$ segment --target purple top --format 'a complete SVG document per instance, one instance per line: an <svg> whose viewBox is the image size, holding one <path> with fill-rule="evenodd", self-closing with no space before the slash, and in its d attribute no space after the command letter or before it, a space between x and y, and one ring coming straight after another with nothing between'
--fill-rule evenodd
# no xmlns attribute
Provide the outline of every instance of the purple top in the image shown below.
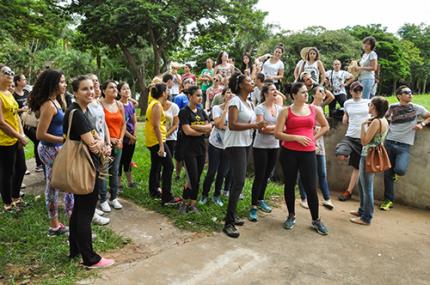
<svg viewBox="0 0 430 285"><path fill-rule="evenodd" d="M128 104L124 104L124 109L126 125L126 129L130 134L134 135L135 133L135 123L132 122L132 119L135 113L135 109L132 103L130 102L126 103ZM128 138L124 137L124 140L127 141L127 139Z"/></svg>

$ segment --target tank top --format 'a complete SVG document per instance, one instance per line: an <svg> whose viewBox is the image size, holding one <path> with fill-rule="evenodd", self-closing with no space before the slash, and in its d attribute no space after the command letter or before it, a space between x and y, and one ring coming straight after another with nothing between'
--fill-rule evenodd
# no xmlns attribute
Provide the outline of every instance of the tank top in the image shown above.
<svg viewBox="0 0 430 285"><path fill-rule="evenodd" d="M108 127L111 139L112 138L120 139L122 128L123 127L124 119L117 102L116 101L117 107L118 107L116 112L111 112L103 106L104 111L105 115L106 124Z"/></svg>
<svg viewBox="0 0 430 285"><path fill-rule="evenodd" d="M309 73L315 83L319 84L320 78L320 73L318 67L318 61L313 62L315 63L310 64L308 60L304 62L303 71Z"/></svg>
<svg viewBox="0 0 430 285"><path fill-rule="evenodd" d="M162 137L162 141L165 142L166 140L166 118L165 113L160 102L158 100L154 99L149 104L149 105L147 109L146 116L146 120L144 132L145 136L145 142L147 147L151 147L156 145L159 143L154 129L153 127L152 114L153 109L156 104L159 104L161 109L160 128L161 133Z"/></svg>
<svg viewBox="0 0 430 285"><path fill-rule="evenodd" d="M378 132L368 144L363 146L361 155L363 156L367 156L368 151L371 147L372 148L376 147L384 143L385 140L388 133L388 128L384 133ZM382 128L382 124L380 121L381 126Z"/></svg>
<svg viewBox="0 0 430 285"><path fill-rule="evenodd" d="M18 104L12 95L7 95L0 91L0 98L2 105L2 110L4 121L12 127L15 131L19 132L19 125L18 108ZM15 144L19 139L10 136L0 129L0 146L11 146Z"/></svg>
<svg viewBox="0 0 430 285"><path fill-rule="evenodd" d="M52 118L49 126L47 132L48 134L59 137L63 137L63 122L65 113L64 112L61 108L58 108L56 104L51 100L50 99L51 103L56 107L57 112ZM46 146L60 146L63 144L61 143L55 143L43 141L41 141L42 144Z"/></svg>
<svg viewBox="0 0 430 285"><path fill-rule="evenodd" d="M282 146L289 150L307 152L311 152L316 150L316 145L314 135L314 129L316 121L315 117L316 115L315 106L309 104L310 114L306 116L301 116L295 115L292 111L291 107L288 107L288 112L287 119L285 125L285 132L290 135L297 135L304 136L310 138L312 142L308 146L304 146L297 142L293 141L282 141Z"/></svg>

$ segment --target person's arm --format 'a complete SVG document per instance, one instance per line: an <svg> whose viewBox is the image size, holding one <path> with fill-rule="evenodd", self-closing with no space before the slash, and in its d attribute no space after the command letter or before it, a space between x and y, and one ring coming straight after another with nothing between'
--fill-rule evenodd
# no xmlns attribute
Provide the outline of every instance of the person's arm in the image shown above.
<svg viewBox="0 0 430 285"><path fill-rule="evenodd" d="M166 137L168 137L178 129L179 123L179 119L178 115L175 115L173 118L172 126L170 128L167 132Z"/></svg>
<svg viewBox="0 0 430 285"><path fill-rule="evenodd" d="M319 59L318 61L318 67L320 74L320 78L321 76L320 80L321 80L320 82L324 83L326 79L326 74L325 69L323 64Z"/></svg>
<svg viewBox="0 0 430 285"><path fill-rule="evenodd" d="M230 106L228 112L229 121L228 119L229 129L235 131L240 131L252 129L260 129L264 127L267 123L263 121L258 122L254 123L239 123L238 120L239 111L237 107L238 106Z"/></svg>
<svg viewBox="0 0 430 285"><path fill-rule="evenodd" d="M331 103L335 98L335 96L328 90L324 90L326 97L323 102L322 106L320 107L323 107Z"/></svg>
<svg viewBox="0 0 430 285"><path fill-rule="evenodd" d="M208 121L207 122L206 120L204 125L191 125L190 127L194 130L200 133L206 134L211 132L212 126Z"/></svg>
<svg viewBox="0 0 430 285"><path fill-rule="evenodd" d="M369 122L369 120L367 120L361 124L361 132L360 136L362 145L366 145L370 143L378 131L380 130L382 123L379 119L375 119L371 122L370 126L368 126Z"/></svg>
<svg viewBox="0 0 430 285"><path fill-rule="evenodd" d="M370 67L362 67L364 66L359 67L359 70L362 71L372 71L376 72L378 67L378 65L377 58L375 58L370 60Z"/></svg>
<svg viewBox="0 0 430 285"><path fill-rule="evenodd" d="M133 105L134 108L137 108L139 104L138 101L133 98L130 97L129 100Z"/></svg>
<svg viewBox="0 0 430 285"><path fill-rule="evenodd" d="M117 101L119 109L122 115L123 119L121 130L120 137L118 141L117 147L120 148L124 147L123 146L123 139L125 135L126 129L125 113L124 106L122 103Z"/></svg>
<svg viewBox="0 0 430 285"><path fill-rule="evenodd" d="M295 80L293 81L297 81L299 79L301 66L300 61L298 61L300 62L296 64L294 71L294 78Z"/></svg>
<svg viewBox="0 0 430 285"><path fill-rule="evenodd" d="M317 140L329 131L330 128L327 120L321 108L315 108L316 112L316 119L320 127L318 131L315 135L315 140Z"/></svg>
<svg viewBox="0 0 430 285"><path fill-rule="evenodd" d="M227 106L226 105L222 111L221 115L213 118L215 127L219 129L226 129L225 120L228 110Z"/></svg>
<svg viewBox="0 0 430 285"><path fill-rule="evenodd" d="M426 111L420 116L424 119L424 120L416 125L415 129L420 130L422 130L426 125L430 124L430 112Z"/></svg>
<svg viewBox="0 0 430 285"><path fill-rule="evenodd" d="M348 125L349 123L349 117L347 112L345 110L344 112L344 116L343 114L342 122L344 125Z"/></svg>
<svg viewBox="0 0 430 285"><path fill-rule="evenodd" d="M162 139L161 128L160 129L161 120L162 108L160 104L155 104L153 107L151 117L152 126L156 135L159 147L158 155L162 157L163 157L165 152L164 149L164 143Z"/></svg>
<svg viewBox="0 0 430 285"><path fill-rule="evenodd" d="M267 54L263 55L259 57L258 57L255 59L255 63L258 64L263 62L272 56L271 54Z"/></svg>
<svg viewBox="0 0 430 285"><path fill-rule="evenodd" d="M267 125L259 130L260 133L267 134L274 134L275 129L275 125ZM257 116L256 114L256 121L257 123L263 121L264 121L264 116L262 114L258 114Z"/></svg>
<svg viewBox="0 0 430 285"><path fill-rule="evenodd" d="M351 73L347 72L345 73L347 73L347 78L346 76L347 81L344 84L344 86L349 86L351 83L355 81L355 79L354 77Z"/></svg>
<svg viewBox="0 0 430 285"><path fill-rule="evenodd" d="M16 138L24 145L28 142L22 132L17 131L4 120L4 118L2 106L2 102L0 99L0 129L6 134L11 137L15 137Z"/></svg>
<svg viewBox="0 0 430 285"><path fill-rule="evenodd" d="M285 126L286 120L287 122L288 112L288 107L285 108L284 107L278 117L276 126L274 131L274 135L278 140L283 141L295 141L303 145L304 146L306 146L312 143L312 140L306 136L292 135L289 134L284 132Z"/></svg>
<svg viewBox="0 0 430 285"><path fill-rule="evenodd" d="M80 137L83 143L87 145L89 150L93 153L95 154L99 154L103 149L105 145L103 140L96 140L93 136L92 132L89 132L82 134Z"/></svg>
<svg viewBox="0 0 430 285"><path fill-rule="evenodd" d="M53 117L57 111L57 110L50 101L48 101L43 104L40 109L40 116L36 131L36 136L37 140L56 144L57 143L63 143L64 139L63 136L56 136L48 133L48 129Z"/></svg>

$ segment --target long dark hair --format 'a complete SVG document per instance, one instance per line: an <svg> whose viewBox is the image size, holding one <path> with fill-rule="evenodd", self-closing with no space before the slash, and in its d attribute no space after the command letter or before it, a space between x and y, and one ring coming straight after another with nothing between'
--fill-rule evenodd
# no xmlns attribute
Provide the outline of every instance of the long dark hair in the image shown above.
<svg viewBox="0 0 430 285"><path fill-rule="evenodd" d="M104 81L102 85L100 86L102 97L105 97L104 90L106 90L106 89L110 83L112 83L116 84L116 81L110 79L105 81Z"/></svg>
<svg viewBox="0 0 430 285"><path fill-rule="evenodd" d="M265 102L266 98L266 96L268 93L271 86L274 86L273 82L269 83L265 83L263 87L262 86L261 95L261 99L260 103L261 103Z"/></svg>
<svg viewBox="0 0 430 285"><path fill-rule="evenodd" d="M222 51L218 54L217 59L216 65L218 65L222 63L222 59L223 53L227 53L228 54L226 51Z"/></svg>
<svg viewBox="0 0 430 285"><path fill-rule="evenodd" d="M229 81L228 86L233 93L237 95L239 95L240 91L240 85L246 78L246 76L241 73L237 72L230 77Z"/></svg>
<svg viewBox="0 0 430 285"><path fill-rule="evenodd" d="M241 72L244 73L245 73L245 70L249 68L251 74L250 75L252 74L253 68L251 55L248 53L244 53L242 56L242 63ZM248 64L245 64L243 60L243 59L245 56L249 58L249 60Z"/></svg>
<svg viewBox="0 0 430 285"><path fill-rule="evenodd" d="M164 83L159 83L154 85L151 89L151 96L155 99L159 99L167 89L167 85L163 82Z"/></svg>
<svg viewBox="0 0 430 285"><path fill-rule="evenodd" d="M388 100L381 96L376 96L371 99L371 104L374 106L377 113L376 119L377 118L379 119L384 117L389 107L389 105Z"/></svg>
<svg viewBox="0 0 430 285"><path fill-rule="evenodd" d="M52 69L47 69L41 73L37 79L29 96L28 100L28 104L31 110L38 113L42 105L47 101L49 101L51 96L56 92L58 92L58 89L61 78L65 74L61 71ZM56 99L59 103L64 112L66 108L65 103L61 96L61 94L57 94Z"/></svg>
<svg viewBox="0 0 430 285"><path fill-rule="evenodd" d="M285 94L290 94L290 98L291 97L293 101L294 100L294 96L292 95L296 95L301 88L306 85L302 82L296 82L292 84L286 84L285 89Z"/></svg>

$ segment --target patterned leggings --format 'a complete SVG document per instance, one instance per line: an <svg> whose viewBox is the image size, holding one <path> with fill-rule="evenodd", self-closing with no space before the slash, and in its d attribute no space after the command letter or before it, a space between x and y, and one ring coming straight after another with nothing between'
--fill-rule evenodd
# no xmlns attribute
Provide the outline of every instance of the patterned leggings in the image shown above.
<svg viewBox="0 0 430 285"><path fill-rule="evenodd" d="M49 219L53 219L58 217L58 194L59 190L51 187L50 184L52 173L52 168L54 160L61 148L61 146L47 146L40 143L38 147L38 151L40 158L43 163L45 167L46 175L45 200L48 213ZM64 196L64 202L66 215L70 218L73 208L74 203L74 199L73 194L65 193Z"/></svg>

